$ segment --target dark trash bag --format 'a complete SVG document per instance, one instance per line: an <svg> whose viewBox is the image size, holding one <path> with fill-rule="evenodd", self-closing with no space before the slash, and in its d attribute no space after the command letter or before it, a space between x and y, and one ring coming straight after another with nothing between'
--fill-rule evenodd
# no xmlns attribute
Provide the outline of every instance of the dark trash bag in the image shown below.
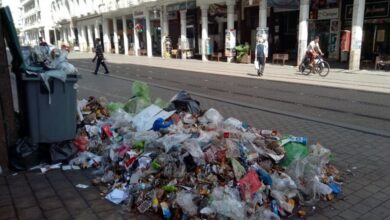
<svg viewBox="0 0 390 220"><path fill-rule="evenodd" d="M200 103L196 100L192 99L189 93L188 92L183 90L178 93L174 96L172 98L170 102L172 103L164 110L169 111L175 110L178 112L189 112L194 115L198 116L201 112Z"/></svg>
<svg viewBox="0 0 390 220"><path fill-rule="evenodd" d="M40 164L40 158L39 145L35 144L32 144L29 139L30 138L24 138L17 140L16 145L11 148L10 153L10 159L9 161L10 165L10 169L16 171L23 171Z"/></svg>
<svg viewBox="0 0 390 220"><path fill-rule="evenodd" d="M77 153L77 149L72 142L66 141L67 142L56 143L51 145L50 148L50 152L51 162L53 163L66 162L66 163L70 161Z"/></svg>

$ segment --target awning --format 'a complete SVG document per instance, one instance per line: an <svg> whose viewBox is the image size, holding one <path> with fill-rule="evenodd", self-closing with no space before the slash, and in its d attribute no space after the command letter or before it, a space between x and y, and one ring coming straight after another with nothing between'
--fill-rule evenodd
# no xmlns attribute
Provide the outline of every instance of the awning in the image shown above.
<svg viewBox="0 0 390 220"><path fill-rule="evenodd" d="M299 9L300 1L298 0L268 0L267 2L267 6L270 7L278 8L291 9Z"/></svg>

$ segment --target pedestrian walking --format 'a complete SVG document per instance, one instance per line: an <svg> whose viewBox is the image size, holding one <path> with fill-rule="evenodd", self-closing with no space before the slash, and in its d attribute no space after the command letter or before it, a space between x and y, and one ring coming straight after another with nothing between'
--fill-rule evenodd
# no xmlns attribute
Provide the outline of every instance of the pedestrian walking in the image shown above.
<svg viewBox="0 0 390 220"><path fill-rule="evenodd" d="M109 71L105 63L105 60L102 47L101 44L100 39L96 39L96 43L95 56L92 60L94 63L97 58L96 68L94 72L95 75L97 75L100 65L102 65L103 66L105 70L105 74L109 74Z"/></svg>
<svg viewBox="0 0 390 220"><path fill-rule="evenodd" d="M256 46L255 54L256 56L255 67L257 71L257 75L260 76L262 76L264 71L265 65L265 57L266 59L265 48L266 50L263 37L259 37L258 40L258 42Z"/></svg>

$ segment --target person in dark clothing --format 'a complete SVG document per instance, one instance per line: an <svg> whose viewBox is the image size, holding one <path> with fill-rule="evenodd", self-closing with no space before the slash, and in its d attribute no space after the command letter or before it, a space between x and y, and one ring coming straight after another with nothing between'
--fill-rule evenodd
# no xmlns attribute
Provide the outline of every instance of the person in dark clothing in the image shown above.
<svg viewBox="0 0 390 220"><path fill-rule="evenodd" d="M39 46L48 46L48 44L44 41L42 37L39 37Z"/></svg>
<svg viewBox="0 0 390 220"><path fill-rule="evenodd" d="M105 70L105 74L109 74L109 71L104 61L105 60L102 47L100 41L100 39L97 39L96 42L95 56L92 61L94 63L97 58L96 68L94 72L95 75L97 75L100 65L102 65L103 66Z"/></svg>
<svg viewBox="0 0 390 220"><path fill-rule="evenodd" d="M257 74L258 76L262 76L264 71L265 63L265 48L264 41L261 37L259 40L259 42L256 46L256 52L255 50L256 58L258 63Z"/></svg>

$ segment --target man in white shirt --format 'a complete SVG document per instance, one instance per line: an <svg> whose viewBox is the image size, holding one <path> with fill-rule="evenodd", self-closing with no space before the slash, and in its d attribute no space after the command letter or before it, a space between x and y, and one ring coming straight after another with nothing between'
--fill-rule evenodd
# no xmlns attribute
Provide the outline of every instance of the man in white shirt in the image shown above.
<svg viewBox="0 0 390 220"><path fill-rule="evenodd" d="M319 55L318 54L324 55L323 54L320 48L319 43L319 36L316 36L309 44L307 47L306 55L310 58L310 66L313 67L314 62L315 58Z"/></svg>

